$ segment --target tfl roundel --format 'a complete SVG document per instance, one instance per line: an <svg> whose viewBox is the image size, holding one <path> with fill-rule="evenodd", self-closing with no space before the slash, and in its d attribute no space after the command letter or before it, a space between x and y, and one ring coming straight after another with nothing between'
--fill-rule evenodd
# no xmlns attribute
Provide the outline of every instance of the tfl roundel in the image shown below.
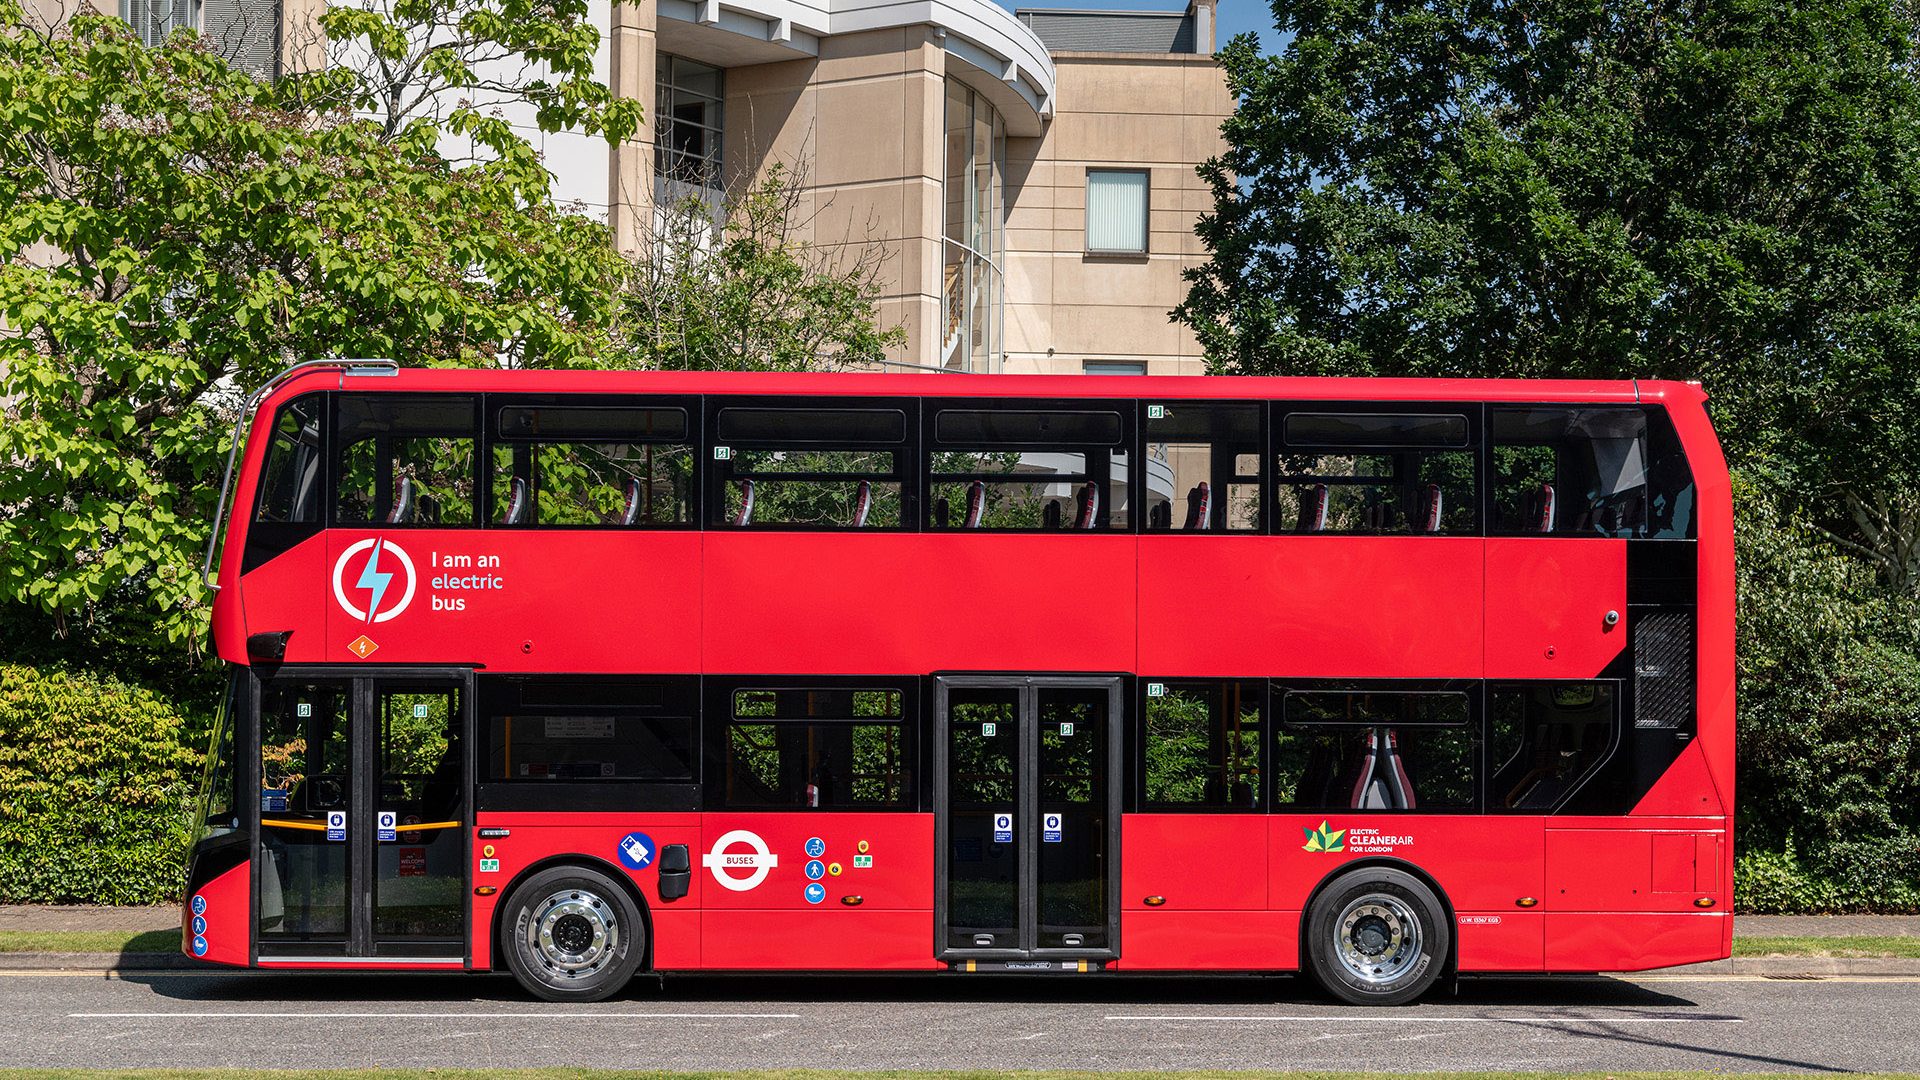
<svg viewBox="0 0 1920 1080"><path fill-rule="evenodd" d="M413 562L403 549L382 536L360 541L348 547L335 562L331 579L333 595L341 608L353 619L369 624L386 622L404 612L415 595L417 581Z"/></svg>

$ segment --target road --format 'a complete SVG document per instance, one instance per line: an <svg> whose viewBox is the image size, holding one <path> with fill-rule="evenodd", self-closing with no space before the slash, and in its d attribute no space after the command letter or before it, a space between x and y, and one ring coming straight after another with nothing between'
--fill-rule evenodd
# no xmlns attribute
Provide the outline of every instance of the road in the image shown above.
<svg viewBox="0 0 1920 1080"><path fill-rule="evenodd" d="M900 978L785 977L677 978L595 1006L551 1006L526 1000L510 980L494 976L301 976L248 972L62 973L0 972L0 1014L11 1018L0 1044L0 1066L502 1067L548 1065L701 1069L754 1067L909 1068L1239 1069L1868 1070L1920 1071L1915 978L1770 979L1752 976L1644 976L1464 981L1459 994L1400 1010L1352 1009L1327 1004L1302 980L949 976Z"/></svg>

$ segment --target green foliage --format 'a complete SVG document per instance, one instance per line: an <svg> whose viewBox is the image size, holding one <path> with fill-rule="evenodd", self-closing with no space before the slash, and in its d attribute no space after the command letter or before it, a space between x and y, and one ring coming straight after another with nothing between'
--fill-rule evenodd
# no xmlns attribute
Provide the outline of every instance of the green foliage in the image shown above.
<svg viewBox="0 0 1920 1080"><path fill-rule="evenodd" d="M1790 469L1797 492L1913 490L1920 456L1920 245L1920 91L1905 13L1887 0L1624 2L1357 5L1314 0L1273 0L1274 19L1291 40L1279 55L1263 55L1251 35L1232 41L1219 55L1240 107L1223 129L1230 149L1204 169L1217 203L1198 228L1211 253L1176 316L1195 328L1216 371L1236 373L1700 378L1710 385L1717 423L1736 459Z"/></svg>
<svg viewBox="0 0 1920 1080"><path fill-rule="evenodd" d="M206 600L195 573L236 397L293 361L332 355L397 357L412 363L582 364L602 343L620 263L602 225L551 208L548 175L526 142L478 117L417 118L396 129L311 107L319 89L344 94L352 86L341 73L266 82L232 69L188 33L148 49L117 20L83 16L49 37L27 24L13 0L0 2L0 317L12 331L0 338L0 596L54 616L59 631L74 617L105 617L127 600L172 648L198 638ZM490 160L459 166L436 149L449 134L467 134L490 149ZM588 106L561 95L554 107L566 116Z"/></svg>
<svg viewBox="0 0 1920 1080"><path fill-rule="evenodd" d="M887 349L905 343L905 329L878 326L879 270L886 255L878 242L824 250L798 238L810 221L803 213L801 179L776 162L752 186L713 205L693 196L667 208L643 244L643 254L622 294L623 331L605 359L611 366L672 369L793 371L884 360Z"/></svg>
<svg viewBox="0 0 1920 1080"><path fill-rule="evenodd" d="M201 756L184 745L198 726L159 696L113 678L0 664L0 902L150 903L177 897L190 835L191 804Z"/></svg>
<svg viewBox="0 0 1920 1080"><path fill-rule="evenodd" d="M1814 915L1863 913L1920 914L1920 847L1909 840L1902 845L1839 845L1824 866L1814 859L1802 859L1791 842L1780 849L1762 849L1740 852L1735 865L1735 911L1744 914Z"/></svg>

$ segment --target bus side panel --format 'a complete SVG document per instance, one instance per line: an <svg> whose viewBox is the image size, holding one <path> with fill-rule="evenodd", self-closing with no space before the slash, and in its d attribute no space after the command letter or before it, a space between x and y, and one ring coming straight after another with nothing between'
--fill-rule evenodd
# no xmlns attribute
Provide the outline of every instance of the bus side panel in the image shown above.
<svg viewBox="0 0 1920 1080"><path fill-rule="evenodd" d="M1554 971L1636 971L1725 958L1724 947L1730 915L1718 912L1684 913L1578 913L1552 912L1547 914L1547 967Z"/></svg>
<svg viewBox="0 0 1920 1080"><path fill-rule="evenodd" d="M1722 816L1726 809L1721 803L1718 790L1707 764L1705 747L1697 740L1684 748L1632 810L1632 816Z"/></svg>
<svg viewBox="0 0 1920 1080"><path fill-rule="evenodd" d="M1139 669L1149 676L1243 676L1250 673L1302 677L1442 678L1478 676L1482 662L1485 541L1479 538L1328 536L1145 536L1140 539Z"/></svg>
<svg viewBox="0 0 1920 1080"><path fill-rule="evenodd" d="M1147 909L1122 913L1122 956L1116 966L1124 970L1228 971L1233 972L1297 970L1298 966L1299 911L1219 911Z"/></svg>
<svg viewBox="0 0 1920 1080"><path fill-rule="evenodd" d="M1725 906L1724 883L1720 870L1725 835L1717 821L1681 820L1662 822L1663 828L1583 828L1549 827L1546 838L1548 879L1553 886L1548 909L1556 913L1692 912L1702 909L1696 901L1708 901L1710 909Z"/></svg>
<svg viewBox="0 0 1920 1080"><path fill-rule="evenodd" d="M1386 815L1336 811L1310 814L1277 814L1271 819L1269 849L1273 871L1272 904L1276 909L1303 908L1314 889L1350 863L1361 861L1408 864L1432 878L1455 915L1461 946L1459 957L1462 970L1539 971L1544 953L1540 920L1518 901L1542 898L1545 876L1542 818L1527 816ZM1334 836L1331 845L1319 837Z"/></svg>
<svg viewBox="0 0 1920 1080"><path fill-rule="evenodd" d="M494 895L473 897L471 941L474 969L505 968L505 960L492 955L497 939L496 913L514 885L531 866L555 859L586 862L604 872L609 867L618 868L638 887L652 924L652 951L654 968L664 970L695 968L700 962L697 911L703 899L704 873L698 868L701 838L698 815L666 813L619 814L542 812L488 813L478 815L472 848L476 864L473 880L477 887L491 885L502 890ZM695 870L687 897L663 901L659 889L658 858L661 849L670 844L686 844ZM636 832L652 842L645 869L634 869L622 855L623 841ZM508 837L481 838L478 829L508 829ZM498 870L484 870L489 846L498 862Z"/></svg>
<svg viewBox="0 0 1920 1080"><path fill-rule="evenodd" d="M1486 557L1486 635L1485 676L1497 679L1585 679L1595 677L1620 654L1626 643L1626 541L1591 538L1489 538ZM1605 615L1611 611L1620 617L1609 627Z"/></svg>
<svg viewBox="0 0 1920 1080"><path fill-rule="evenodd" d="M184 905L182 947L186 955L195 956L195 918L203 920L203 930L198 936L206 941L206 951L196 957L209 962L240 966L248 966L253 922L250 895L250 863L242 862L202 886ZM202 910L196 915L195 907Z"/></svg>
<svg viewBox="0 0 1920 1080"><path fill-rule="evenodd" d="M715 812L703 815L703 843L694 850L694 876L702 879L701 962L708 969L868 970L933 968L934 818L925 814L797 811L768 813Z"/></svg>
<svg viewBox="0 0 1920 1080"><path fill-rule="evenodd" d="M1135 537L1129 535L760 533L714 531L705 532L705 670L747 674L862 674L951 670L1033 670L1037 666L1059 671L1125 671L1134 669Z"/></svg>
<svg viewBox="0 0 1920 1080"><path fill-rule="evenodd" d="M384 621L355 617L328 599L326 660L343 663L461 662L484 665L492 673L537 671L674 674L699 671L699 534L691 531L423 530L342 529L329 532L325 585L313 595L329 596L336 571L346 596L364 612L374 591L359 584L369 555L355 546L375 537L382 543L378 573L395 575L382 594L380 615L397 611ZM374 647L354 645L364 636Z"/></svg>
<svg viewBox="0 0 1920 1080"><path fill-rule="evenodd" d="M327 657L328 636L326 632L329 617L345 619L335 608L327 578L330 568L325 534L316 534L244 575L237 590L244 623L238 654L223 657L237 663L249 663L244 644L246 635L291 630L286 642L286 663L323 662Z"/></svg>

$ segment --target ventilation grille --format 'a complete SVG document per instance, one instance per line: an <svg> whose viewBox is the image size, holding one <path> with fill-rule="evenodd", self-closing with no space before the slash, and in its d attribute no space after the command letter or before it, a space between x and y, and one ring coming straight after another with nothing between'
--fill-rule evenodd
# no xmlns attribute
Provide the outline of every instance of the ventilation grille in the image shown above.
<svg viewBox="0 0 1920 1080"><path fill-rule="evenodd" d="M1692 612L1655 610L1639 614L1633 629L1635 727L1641 729L1674 729L1682 726L1692 717L1694 684L1694 641Z"/></svg>

